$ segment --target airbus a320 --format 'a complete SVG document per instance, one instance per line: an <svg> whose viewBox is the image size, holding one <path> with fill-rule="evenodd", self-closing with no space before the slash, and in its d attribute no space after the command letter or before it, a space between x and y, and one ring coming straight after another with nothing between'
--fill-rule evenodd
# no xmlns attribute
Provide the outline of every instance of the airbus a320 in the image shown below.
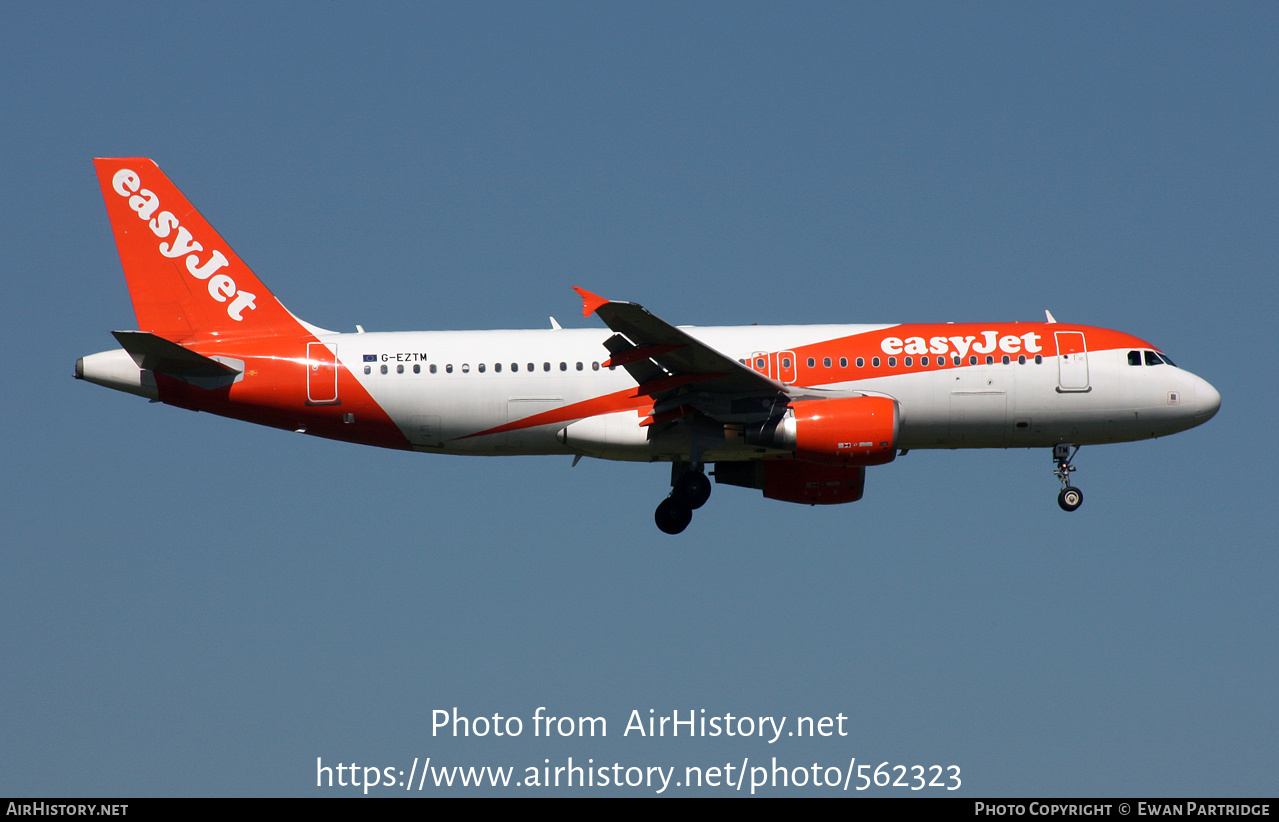
<svg viewBox="0 0 1279 822"><path fill-rule="evenodd" d="M305 322L288 311L151 160L141 157L94 161L139 327L113 333L122 347L78 359L75 377L170 405L331 439L404 450L461 455L557 455L671 464L671 490L655 511L656 524L667 534L681 533L711 494L712 481L761 490L766 498L802 504L840 504L862 499L867 467L888 463L911 449L1051 448L1062 510L1076 510L1084 495L1070 480L1079 446L1163 437L1202 424L1218 411L1221 396L1207 381L1175 365L1161 349L1128 333L1067 323L1037 322L675 327L634 303L605 299L579 287L584 316L596 315L604 329L517 330L336 333Z"/></svg>

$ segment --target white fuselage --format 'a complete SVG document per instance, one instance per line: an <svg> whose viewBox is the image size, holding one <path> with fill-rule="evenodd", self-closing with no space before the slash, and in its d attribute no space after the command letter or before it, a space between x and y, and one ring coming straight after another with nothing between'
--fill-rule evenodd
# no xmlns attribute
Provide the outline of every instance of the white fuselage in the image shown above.
<svg viewBox="0 0 1279 822"><path fill-rule="evenodd" d="M1062 390L1061 364L1057 356L979 362L923 366L886 373L848 357L846 366L810 369L801 357L789 382L816 388L881 393L899 400L901 409L899 448L1021 447L1118 442L1167 435L1194 426L1212 415L1220 401L1216 391L1201 378L1168 364L1131 366L1125 349L1089 351L1082 366L1084 389ZM474 436L555 409L561 409L635 387L635 382L623 368L605 368L607 330L510 330L344 334L319 337L400 427L416 449L461 454L579 454L556 438L566 420ZM687 328L683 330L718 351L749 364L757 352L789 351L893 328L885 325L765 326ZM677 441L665 450L651 437L649 447L631 449L629 459L678 458L684 450ZM707 458L748 458L755 450L727 442ZM632 426L644 415L629 411Z"/></svg>

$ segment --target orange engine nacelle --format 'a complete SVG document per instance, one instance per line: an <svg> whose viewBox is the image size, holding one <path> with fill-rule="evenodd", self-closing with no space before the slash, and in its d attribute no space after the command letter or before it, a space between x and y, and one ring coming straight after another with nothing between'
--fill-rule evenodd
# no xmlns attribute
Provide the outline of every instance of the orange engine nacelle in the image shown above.
<svg viewBox="0 0 1279 822"><path fill-rule="evenodd" d="M861 466L843 467L820 465L792 460L768 462L764 464L764 496L775 500L807 504L837 504L857 501L862 497L864 490L865 468Z"/></svg>
<svg viewBox="0 0 1279 822"><path fill-rule="evenodd" d="M792 451L798 460L832 466L864 466L885 464L895 459L899 417L898 403L885 397L858 397L799 401L788 406L785 414L746 432L747 442Z"/></svg>
<svg viewBox="0 0 1279 822"><path fill-rule="evenodd" d="M722 462L716 464L714 474L717 482L762 490L766 498L801 504L837 504L857 501L863 496L866 467L860 466L843 467L816 464L797 460L784 459L752 462Z"/></svg>

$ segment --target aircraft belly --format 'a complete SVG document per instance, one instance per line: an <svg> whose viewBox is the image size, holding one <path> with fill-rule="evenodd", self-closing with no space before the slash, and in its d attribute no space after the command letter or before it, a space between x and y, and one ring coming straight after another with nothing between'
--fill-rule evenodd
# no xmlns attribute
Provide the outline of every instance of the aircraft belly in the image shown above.
<svg viewBox="0 0 1279 822"><path fill-rule="evenodd" d="M1158 396L1164 404L1156 404L1149 395L1135 396L1131 390L1122 391L1113 369L1102 366L1094 357L1091 383L1087 391L1058 391L1058 374L1049 362L971 367L858 382L855 388L885 392L901 401L902 417L898 446L904 448L1047 447L1062 441L1083 444L1117 442L1163 435L1178 430L1183 415L1167 407L1166 392Z"/></svg>
<svg viewBox="0 0 1279 822"><path fill-rule="evenodd" d="M556 440L556 434L565 425L561 422L512 429L506 434L505 453L534 454L547 454L564 453L564 447ZM562 408L565 401L562 395L548 394L515 394L506 396L505 424L517 424L526 419Z"/></svg>
<svg viewBox="0 0 1279 822"><path fill-rule="evenodd" d="M857 383L857 388L882 391L899 400L901 407L901 421L897 446L904 449L979 447L998 447L1005 444L1009 401L1005 375L1000 369L980 367L951 369Z"/></svg>

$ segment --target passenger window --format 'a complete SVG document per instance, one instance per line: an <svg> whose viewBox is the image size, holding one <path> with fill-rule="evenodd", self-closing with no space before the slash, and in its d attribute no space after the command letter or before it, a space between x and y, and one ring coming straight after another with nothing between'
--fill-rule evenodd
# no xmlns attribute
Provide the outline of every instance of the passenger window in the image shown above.
<svg viewBox="0 0 1279 822"><path fill-rule="evenodd" d="M576 370L580 372L584 370L584 368L583 363L579 361L579 362L576 363Z"/></svg>
<svg viewBox="0 0 1279 822"><path fill-rule="evenodd" d="M993 356L991 355L987 355L985 359L986 364L989 365L993 364Z"/></svg>
<svg viewBox="0 0 1279 822"><path fill-rule="evenodd" d="M1019 355L1018 359L1018 363L1022 365L1026 364L1026 359L1025 355Z"/></svg>
<svg viewBox="0 0 1279 822"><path fill-rule="evenodd" d="M434 374L437 373L437 365L432 363L429 367L430 373Z"/></svg>
<svg viewBox="0 0 1279 822"><path fill-rule="evenodd" d="M904 365L907 367L913 367L913 357L908 356L904 358Z"/></svg>
<svg viewBox="0 0 1279 822"><path fill-rule="evenodd" d="M896 367L897 364L896 357L889 357L887 361L889 367Z"/></svg>
<svg viewBox="0 0 1279 822"><path fill-rule="evenodd" d="M1038 364L1042 364L1043 360L1043 359L1042 355L1036 354L1035 359L1035 363Z"/></svg>
<svg viewBox="0 0 1279 822"><path fill-rule="evenodd" d="M478 371L479 373L483 373L486 371L486 367L484 363L480 363L478 366Z"/></svg>
<svg viewBox="0 0 1279 822"><path fill-rule="evenodd" d="M929 366L929 357L923 356L920 360L921 366Z"/></svg>
<svg viewBox="0 0 1279 822"><path fill-rule="evenodd" d="M811 368L815 367L815 359L811 357L807 358L807 367Z"/></svg>
<svg viewBox="0 0 1279 822"><path fill-rule="evenodd" d="M864 358L858 357L855 361L856 367L860 368L864 368Z"/></svg>
<svg viewBox="0 0 1279 822"><path fill-rule="evenodd" d="M600 362L596 361L592 363L592 370L595 371L599 371L600 367Z"/></svg>
<svg viewBox="0 0 1279 822"><path fill-rule="evenodd" d="M831 358L827 357L823 359L823 367L830 368L832 362Z"/></svg>
<svg viewBox="0 0 1279 822"><path fill-rule="evenodd" d="M413 373L416 374L420 374L421 372L421 368L420 364L414 364L413 369Z"/></svg>
<svg viewBox="0 0 1279 822"><path fill-rule="evenodd" d="M974 366L978 364L978 359L976 355L970 355L969 360L969 364Z"/></svg>
<svg viewBox="0 0 1279 822"><path fill-rule="evenodd" d="M551 370L551 366L550 362L544 362L544 372L548 372Z"/></svg>
<svg viewBox="0 0 1279 822"><path fill-rule="evenodd" d="M848 361L846 357L841 357L839 360L840 368L848 368Z"/></svg>
<svg viewBox="0 0 1279 822"><path fill-rule="evenodd" d="M1002 364L1006 365L1010 364L1010 358L1007 354L1002 357Z"/></svg>
<svg viewBox="0 0 1279 822"><path fill-rule="evenodd" d="M766 362L765 358L756 358L755 362L755 366L757 370L763 371L766 366Z"/></svg>
<svg viewBox="0 0 1279 822"><path fill-rule="evenodd" d="M1145 358L1145 363L1147 366L1158 365L1162 365L1162 362L1154 351L1148 350L1144 352Z"/></svg>
<svg viewBox="0 0 1279 822"><path fill-rule="evenodd" d="M958 354L953 357L953 365L957 366L961 365L962 359Z"/></svg>
<svg viewBox="0 0 1279 822"><path fill-rule="evenodd" d="M872 358L872 366L876 368L880 367L880 362L881 364L880 358L876 356L876 357Z"/></svg>
<svg viewBox="0 0 1279 822"><path fill-rule="evenodd" d="M562 361L559 365L560 369L562 372L567 371L567 363Z"/></svg>
<svg viewBox="0 0 1279 822"><path fill-rule="evenodd" d="M495 363L494 367L495 373L500 373L502 370L502 364L500 363Z"/></svg>
<svg viewBox="0 0 1279 822"><path fill-rule="evenodd" d="M398 365L396 370L398 374L403 374L404 372L404 367L402 364Z"/></svg>
<svg viewBox="0 0 1279 822"><path fill-rule="evenodd" d="M380 366L380 370L381 374L386 375L388 372L388 366L384 364Z"/></svg>
<svg viewBox="0 0 1279 822"><path fill-rule="evenodd" d="M791 368L792 362L789 357L784 357L782 361L782 366L787 369Z"/></svg>
<svg viewBox="0 0 1279 822"><path fill-rule="evenodd" d="M1142 364L1141 359L1141 352L1133 350L1128 352L1127 357L1129 366L1139 366Z"/></svg>
<svg viewBox="0 0 1279 822"><path fill-rule="evenodd" d="M371 366L365 364L364 369L364 374L368 375L371 374Z"/></svg>
<svg viewBox="0 0 1279 822"><path fill-rule="evenodd" d="M466 363L462 363L461 370L463 374L469 373L470 366Z"/></svg>
<svg viewBox="0 0 1279 822"><path fill-rule="evenodd" d="M450 363L445 366L445 369L446 373L453 373L453 365Z"/></svg>

